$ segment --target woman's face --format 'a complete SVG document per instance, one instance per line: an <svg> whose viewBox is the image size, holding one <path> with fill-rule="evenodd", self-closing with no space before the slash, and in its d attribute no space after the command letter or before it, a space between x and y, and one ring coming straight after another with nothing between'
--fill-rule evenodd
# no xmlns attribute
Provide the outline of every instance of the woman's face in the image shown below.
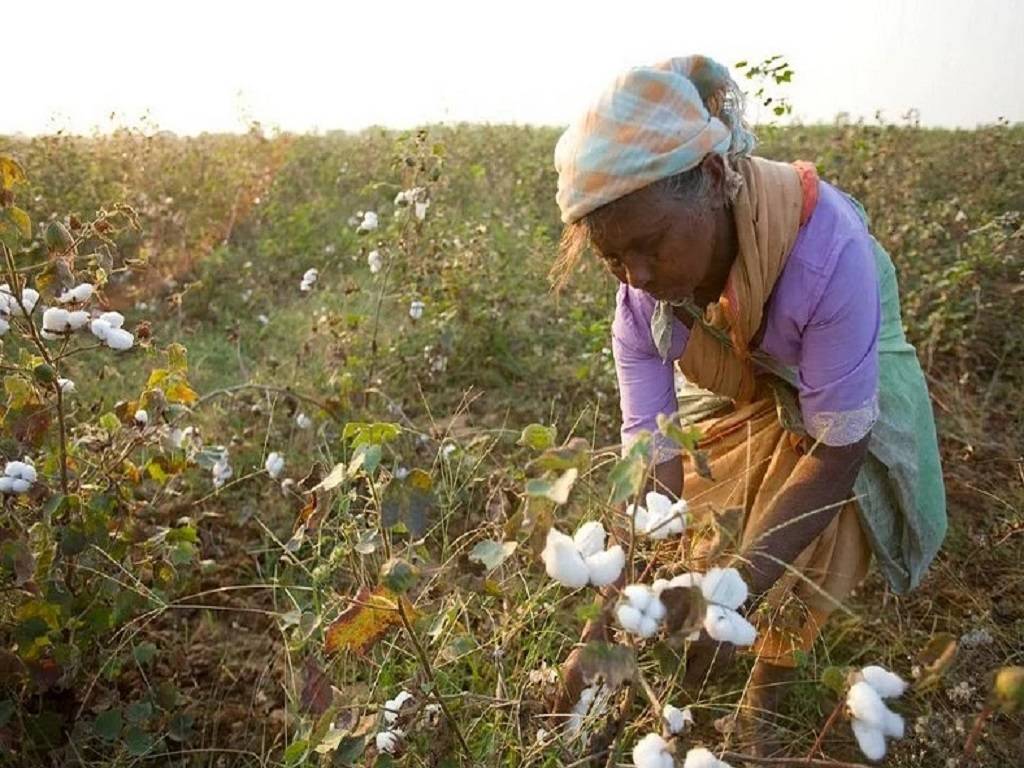
<svg viewBox="0 0 1024 768"><path fill-rule="evenodd" d="M731 212L726 206L709 203L702 209L676 199L662 191L648 187L621 198L598 212L591 242L611 273L621 281L650 294L659 300L676 301L692 298L700 308L718 301L735 254L735 235ZM711 198L718 192L717 184Z"/></svg>

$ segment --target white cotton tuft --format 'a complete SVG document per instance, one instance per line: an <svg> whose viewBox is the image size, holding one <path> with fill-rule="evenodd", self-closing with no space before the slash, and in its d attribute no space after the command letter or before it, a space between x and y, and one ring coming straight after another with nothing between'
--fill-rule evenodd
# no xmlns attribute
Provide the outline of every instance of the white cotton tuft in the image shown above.
<svg viewBox="0 0 1024 768"><path fill-rule="evenodd" d="M278 478L283 470L285 462L284 458L278 452L271 452L268 456L265 462L265 468L269 476L274 479Z"/></svg>
<svg viewBox="0 0 1024 768"><path fill-rule="evenodd" d="M397 751L402 733L400 729L382 731L377 733L375 739L376 749L380 752L393 753Z"/></svg>
<svg viewBox="0 0 1024 768"><path fill-rule="evenodd" d="M35 289L29 288L24 288L22 292L22 303L26 312L31 313L35 307L39 297L39 293ZM14 307L17 307L17 302L12 300Z"/></svg>
<svg viewBox="0 0 1024 768"><path fill-rule="evenodd" d="M885 737L882 731L860 720L854 719L851 724L852 730L859 747L862 752L869 760L878 761L885 757L886 751Z"/></svg>
<svg viewBox="0 0 1024 768"><path fill-rule="evenodd" d="M581 731L584 722L587 717L596 718L605 713L613 691L603 684L596 684L587 687L581 691L579 699L574 706L566 723L566 728L569 734L575 735Z"/></svg>
<svg viewBox="0 0 1024 768"><path fill-rule="evenodd" d="M623 591L622 598L616 609L616 616L620 625L624 630L644 638L650 637L657 633L660 623L665 615L665 607L649 587L639 584L635 584L626 587Z"/></svg>
<svg viewBox="0 0 1024 768"><path fill-rule="evenodd" d="M419 320L422 316L425 308L424 302L419 300L415 300L410 303L409 313L410 317L415 320Z"/></svg>
<svg viewBox="0 0 1024 768"><path fill-rule="evenodd" d="M305 412L300 412L296 417L295 421L298 428L303 429L307 429L311 427L313 423L311 418L304 413Z"/></svg>
<svg viewBox="0 0 1024 768"><path fill-rule="evenodd" d="M661 736L655 733L650 733L645 736L634 746L632 754L636 768L673 768L674 763L672 755L668 750L668 744Z"/></svg>
<svg viewBox="0 0 1024 768"><path fill-rule="evenodd" d="M63 333L71 330L70 314L67 310L55 307L50 307L45 310L43 314L42 325L43 329L52 333Z"/></svg>
<svg viewBox="0 0 1024 768"><path fill-rule="evenodd" d="M898 697L904 693L908 685L902 678L880 666L872 665L861 668L861 673L864 679L878 694L883 699Z"/></svg>
<svg viewBox="0 0 1024 768"><path fill-rule="evenodd" d="M418 202L415 203L414 209L417 220L422 221L425 219L430 204L429 200Z"/></svg>
<svg viewBox="0 0 1024 768"><path fill-rule="evenodd" d="M62 394L67 395L73 394L77 389L73 380L66 378L58 378L58 385L60 388Z"/></svg>
<svg viewBox="0 0 1024 768"><path fill-rule="evenodd" d="M86 326L90 321L90 317L89 313L83 310L78 310L68 313L68 322L70 329L76 331Z"/></svg>
<svg viewBox="0 0 1024 768"><path fill-rule="evenodd" d="M83 303L89 300L93 294L94 288L92 284L88 283L82 283L74 287L61 293L57 300L61 303Z"/></svg>
<svg viewBox="0 0 1024 768"><path fill-rule="evenodd" d="M681 709L667 703L663 706L662 718L666 726L671 734L677 734L683 732L688 725L692 725L694 721L691 709L688 707Z"/></svg>
<svg viewBox="0 0 1024 768"><path fill-rule="evenodd" d="M732 768L729 764L716 758L713 753L702 747L689 750L684 761L684 768Z"/></svg>
<svg viewBox="0 0 1024 768"><path fill-rule="evenodd" d="M867 682L860 681L851 686L847 694L846 703L851 715L855 718L862 721L879 730L884 732L890 711L876 691Z"/></svg>
<svg viewBox="0 0 1024 768"><path fill-rule="evenodd" d="M317 268L309 268L303 275L300 285L300 290L306 292L310 291L317 282L319 275Z"/></svg>
<svg viewBox="0 0 1024 768"><path fill-rule="evenodd" d="M552 527L548 533L545 547L541 555L548 576L565 586L572 588L579 588L584 586L589 582L590 574L586 564L575 545L572 538Z"/></svg>
<svg viewBox="0 0 1024 768"><path fill-rule="evenodd" d="M703 596L708 602L734 610L738 609L748 598L748 587L739 573L735 568L716 568L711 569L702 576L701 583L701 588Z"/></svg>
<svg viewBox="0 0 1024 768"><path fill-rule="evenodd" d="M215 488L219 488L223 486L227 480L231 478L233 474L233 469L229 463L229 458L226 452L215 462L212 468L213 482Z"/></svg>
<svg viewBox="0 0 1024 768"><path fill-rule="evenodd" d="M0 477L0 493L14 494L14 486L15 478L9 477L7 475Z"/></svg>
<svg viewBox="0 0 1024 768"><path fill-rule="evenodd" d="M384 719L387 724L393 724L397 719L404 703L414 698L410 692L403 690L392 699L387 700L384 705Z"/></svg>
<svg viewBox="0 0 1024 768"><path fill-rule="evenodd" d="M634 528L638 534L644 535L656 540L661 540L673 535L681 534L685 528L686 503L683 499L673 503L669 497L657 492L651 492L646 495L646 507L633 505L627 507L626 514L634 519Z"/></svg>
<svg viewBox="0 0 1024 768"><path fill-rule="evenodd" d="M135 413L133 418L136 424L140 426L144 426L148 424L149 419L147 411L143 409L138 409Z"/></svg>
<svg viewBox="0 0 1024 768"><path fill-rule="evenodd" d="M120 328L110 327L103 338L104 343L110 348L116 351L124 351L130 349L134 344L134 338L131 333Z"/></svg>
<svg viewBox="0 0 1024 768"><path fill-rule="evenodd" d="M652 590L656 595L660 595L662 591L672 588L684 588L701 587L702 575L698 573L685 573L676 576L669 580L663 579L657 579L652 585Z"/></svg>
<svg viewBox="0 0 1024 768"><path fill-rule="evenodd" d="M588 570L590 583L598 588L612 584L619 578L625 564L625 553L620 545L615 545L606 550L597 552L585 558L585 563Z"/></svg>
<svg viewBox="0 0 1024 768"><path fill-rule="evenodd" d="M90 329L94 336L95 336L104 342L112 329L112 326L101 318L97 318L92 321L90 325Z"/></svg>
<svg viewBox="0 0 1024 768"><path fill-rule="evenodd" d="M383 260L378 250L374 250L370 251L367 257L368 265L371 273L374 274L379 273L383 265Z"/></svg>
<svg viewBox="0 0 1024 768"><path fill-rule="evenodd" d="M716 605L709 605L705 613L704 628L710 637L719 642L726 642L739 646L749 646L753 644L756 638L756 630L752 624L734 610Z"/></svg>
<svg viewBox="0 0 1024 768"><path fill-rule="evenodd" d="M4 470L4 475L16 479L21 479L33 484L37 479L37 472L34 466L27 462L14 460L6 463Z"/></svg>
<svg viewBox="0 0 1024 768"><path fill-rule="evenodd" d="M598 521L590 521L583 524L578 528L573 536L574 544L584 558L597 553L604 549L606 537L606 533L602 524Z"/></svg>
<svg viewBox="0 0 1024 768"><path fill-rule="evenodd" d="M102 321L112 328L122 328L125 317L120 313L115 311L109 311L101 314L98 319Z"/></svg>
<svg viewBox="0 0 1024 768"><path fill-rule="evenodd" d="M357 229L357 233L364 233L376 230L379 225L378 215L372 211L368 211L363 214L363 217Z"/></svg>

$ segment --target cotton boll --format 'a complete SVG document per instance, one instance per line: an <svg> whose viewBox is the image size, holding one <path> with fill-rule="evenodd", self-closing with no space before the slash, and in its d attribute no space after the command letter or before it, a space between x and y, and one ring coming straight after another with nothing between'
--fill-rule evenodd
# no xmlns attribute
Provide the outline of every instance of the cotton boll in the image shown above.
<svg viewBox="0 0 1024 768"><path fill-rule="evenodd" d="M874 761L878 761L885 757L886 751L885 737L882 731L860 720L854 719L851 723L852 730L859 747L867 759Z"/></svg>
<svg viewBox="0 0 1024 768"><path fill-rule="evenodd" d="M756 638L756 629L747 620L731 609L716 605L709 605L705 613L704 628L710 637L719 642L726 642L739 646L747 646L752 645Z"/></svg>
<svg viewBox="0 0 1024 768"><path fill-rule="evenodd" d="M902 696L908 685L902 678L880 666L873 665L861 668L861 674L866 682L884 699Z"/></svg>
<svg viewBox="0 0 1024 768"><path fill-rule="evenodd" d="M644 534L648 529L650 518L646 507L631 504L627 507L626 514L633 519L633 526L637 534Z"/></svg>
<svg viewBox="0 0 1024 768"><path fill-rule="evenodd" d="M105 312L100 315L98 319L102 321L112 328L122 328L124 321L124 317L121 313L114 311Z"/></svg>
<svg viewBox="0 0 1024 768"><path fill-rule="evenodd" d="M620 625L627 631L645 638L650 637L657 633L659 625L665 614L665 607L648 586L637 584L626 587L623 591L623 597L616 609L616 615Z"/></svg>
<svg viewBox="0 0 1024 768"><path fill-rule="evenodd" d="M385 730L377 733L375 739L376 748L380 752L395 753L398 749L402 732L398 730Z"/></svg>
<svg viewBox="0 0 1024 768"><path fill-rule="evenodd" d="M61 308L52 307L45 310L43 314L43 329L55 333L62 333L70 330L70 312Z"/></svg>
<svg viewBox="0 0 1024 768"><path fill-rule="evenodd" d="M604 549L606 537L606 533L602 524L598 521L590 521L581 525L576 531L573 537L573 541L583 557L587 557L597 553Z"/></svg>
<svg viewBox="0 0 1024 768"><path fill-rule="evenodd" d="M372 211L367 211L363 216L362 220L357 229L357 233L365 233L376 230L379 225L378 215Z"/></svg>
<svg viewBox="0 0 1024 768"><path fill-rule="evenodd" d="M92 296L94 288L92 284L88 283L82 283L60 294L57 300L61 303L84 303Z"/></svg>
<svg viewBox="0 0 1024 768"><path fill-rule="evenodd" d="M695 748L688 751L684 763L684 768L732 768L729 764L716 758L713 753L705 748Z"/></svg>
<svg viewBox="0 0 1024 768"><path fill-rule="evenodd" d="M586 557L585 561L589 574L590 583L598 588L614 583L620 576L625 563L625 553L620 545L614 545L607 550L601 551Z"/></svg>
<svg viewBox="0 0 1024 768"><path fill-rule="evenodd" d="M425 219L430 203L429 201L416 202L414 209L417 220L422 221Z"/></svg>
<svg viewBox="0 0 1024 768"><path fill-rule="evenodd" d="M541 555L548 576L565 586L572 588L579 588L585 586L591 577L586 564L571 538L552 527L548 533L545 547Z"/></svg>
<svg viewBox="0 0 1024 768"><path fill-rule="evenodd" d="M105 341L109 333L112 329L112 326L101 318L97 318L92 321L90 325L90 329L94 336L95 336L101 340Z"/></svg>
<svg viewBox="0 0 1024 768"><path fill-rule="evenodd" d="M143 409L140 409L135 412L134 416L134 420L136 424L143 427L147 425L149 419L147 411Z"/></svg>
<svg viewBox="0 0 1024 768"><path fill-rule="evenodd" d="M852 685L847 694L846 703L852 716L881 731L885 729L890 711L886 706L876 691L867 683L862 680Z"/></svg>
<svg viewBox="0 0 1024 768"><path fill-rule="evenodd" d="M11 478L11 489L14 494L23 494L28 492L31 488L31 484L28 480L17 478Z"/></svg>
<svg viewBox="0 0 1024 768"><path fill-rule="evenodd" d="M646 610L653 596L653 592L647 587L641 584L633 584L628 586L623 590L623 594L636 609L642 611Z"/></svg>
<svg viewBox="0 0 1024 768"><path fill-rule="evenodd" d="M378 250L373 250L368 253L367 259L368 265L371 273L374 274L379 273L383 265L383 260Z"/></svg>
<svg viewBox="0 0 1024 768"><path fill-rule="evenodd" d="M265 463L265 468L271 478L277 479L283 470L285 461L283 457L276 452L272 452L268 456Z"/></svg>
<svg viewBox="0 0 1024 768"><path fill-rule="evenodd" d="M130 349L134 344L134 338L131 333L120 328L116 328L110 327L103 341L107 346L116 351L124 351Z"/></svg>
<svg viewBox="0 0 1024 768"><path fill-rule="evenodd" d="M312 425L312 419L302 412L300 412L296 417L296 425L301 429L309 429Z"/></svg>
<svg viewBox="0 0 1024 768"><path fill-rule="evenodd" d="M672 588L685 588L700 587L701 583L702 575L698 573L685 573L675 576L671 580L661 579L657 579L652 586L652 590L656 595L660 595L662 591Z"/></svg>
<svg viewBox="0 0 1024 768"><path fill-rule="evenodd" d="M410 317L414 320L418 320L422 317L425 307L424 302L417 300L411 301L409 312Z"/></svg>
<svg viewBox="0 0 1024 768"><path fill-rule="evenodd" d="M654 733L650 733L645 736L634 746L632 754L636 768L673 768L674 763L672 755L668 750L668 744L662 737Z"/></svg>
<svg viewBox="0 0 1024 768"><path fill-rule="evenodd" d="M662 718L670 733L675 734L683 732L688 725L692 725L694 721L692 713L689 707L681 709L667 703L663 706Z"/></svg>
<svg viewBox="0 0 1024 768"><path fill-rule="evenodd" d="M34 483L37 479L37 472L34 466L27 462L14 460L6 463L3 475L17 479L22 479L30 483Z"/></svg>
<svg viewBox="0 0 1024 768"><path fill-rule="evenodd" d="M91 321L89 313L83 310L78 310L69 313L68 318L70 329L76 331L82 328Z"/></svg>
<svg viewBox="0 0 1024 768"><path fill-rule="evenodd" d="M709 602L735 610L747 600L748 594L748 588L737 570L733 568L713 568L703 575L701 582L701 588L704 598Z"/></svg>
<svg viewBox="0 0 1024 768"><path fill-rule="evenodd" d="M17 478L8 477L7 475L0 477L0 493L11 494L15 493L14 488L14 484Z"/></svg>
<svg viewBox="0 0 1024 768"><path fill-rule="evenodd" d="M407 691L403 690L392 699L386 701L384 705L384 719L387 724L391 724L396 722L404 703L414 698L412 694Z"/></svg>
<svg viewBox="0 0 1024 768"><path fill-rule="evenodd" d="M903 717L897 713L887 709L883 731L884 735L890 738L901 739L905 736L905 725Z"/></svg>
<svg viewBox="0 0 1024 768"><path fill-rule="evenodd" d="M39 298L39 293L35 289L29 288L24 288L22 292L22 303L26 312L31 314ZM13 305L17 306L16 301Z"/></svg>

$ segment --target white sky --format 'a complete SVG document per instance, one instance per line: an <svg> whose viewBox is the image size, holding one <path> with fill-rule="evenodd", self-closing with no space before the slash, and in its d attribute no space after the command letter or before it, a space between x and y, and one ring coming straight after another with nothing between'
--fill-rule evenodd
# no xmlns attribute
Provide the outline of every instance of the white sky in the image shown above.
<svg viewBox="0 0 1024 768"><path fill-rule="evenodd" d="M116 125L137 125L148 111L150 125L180 133L242 130L248 118L292 131L357 129L374 124L403 127L437 120L564 124L617 73L628 66L700 51L727 64L782 53L796 70L793 84L784 91L804 122L831 121L839 111L871 119L877 108L894 121L910 107L918 108L923 124L972 127L1001 117L1024 122L1024 0L759 0L721 0L717 2L626 0L577 0L335 2L232 0L132 0L3 0L5 74L0 114L0 133L109 130Z"/></svg>

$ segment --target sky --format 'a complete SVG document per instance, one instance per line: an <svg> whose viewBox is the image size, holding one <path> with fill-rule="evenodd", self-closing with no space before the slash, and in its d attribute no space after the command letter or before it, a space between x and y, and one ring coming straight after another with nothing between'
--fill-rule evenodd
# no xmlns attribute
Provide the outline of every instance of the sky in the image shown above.
<svg viewBox="0 0 1024 768"><path fill-rule="evenodd" d="M839 112L872 120L878 109L890 121L915 108L923 125L969 127L1003 118L1024 122L1024 0L861 0L857 2L785 0L719 2L627 0L565 0L373 2L191 0L6 1L3 8L5 69L0 134L109 131L121 125L185 133L243 131L252 119L268 128L299 132L357 130L370 125L404 128L429 122L456 121L565 125L624 68L675 56L701 52L727 64L782 54L796 73L782 93L794 106L793 118L805 122L831 122ZM771 117L764 110L751 110L753 119Z"/></svg>

